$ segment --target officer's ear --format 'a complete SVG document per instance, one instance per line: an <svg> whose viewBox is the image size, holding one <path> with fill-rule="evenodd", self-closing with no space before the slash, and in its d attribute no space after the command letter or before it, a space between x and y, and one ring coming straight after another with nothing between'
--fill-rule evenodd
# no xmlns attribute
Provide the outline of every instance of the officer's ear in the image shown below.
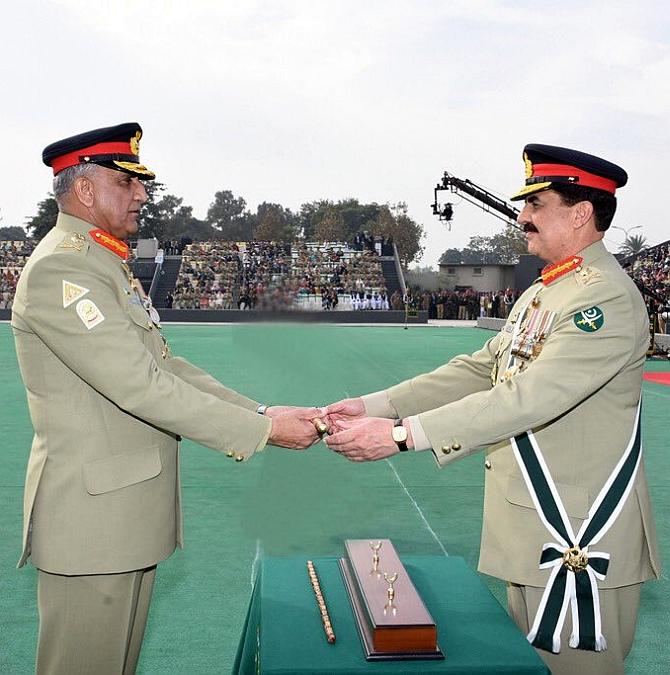
<svg viewBox="0 0 670 675"><path fill-rule="evenodd" d="M88 176L84 175L75 179L72 186L72 191L77 200L83 205L87 207L92 207L94 200L94 196L95 190L93 181Z"/></svg>
<svg viewBox="0 0 670 675"><path fill-rule="evenodd" d="M589 201L579 201L573 207L573 220L575 229L579 229L589 223L594 217L594 211L593 204Z"/></svg>

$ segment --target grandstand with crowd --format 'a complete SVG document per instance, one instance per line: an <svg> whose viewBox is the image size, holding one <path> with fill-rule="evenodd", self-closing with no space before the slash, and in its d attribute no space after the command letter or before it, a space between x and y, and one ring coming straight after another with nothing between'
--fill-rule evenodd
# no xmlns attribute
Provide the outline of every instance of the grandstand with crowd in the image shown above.
<svg viewBox="0 0 670 675"><path fill-rule="evenodd" d="M189 320L194 320L192 310L235 310L245 312L330 312L348 310L358 312L421 310L429 320L475 320L482 317L505 319L512 305L524 288L439 288L435 290L406 286L402 268L393 241L361 232L350 242L290 242L168 241L161 244L154 240L135 242L132 266L158 309L177 310L189 310ZM655 332L662 335L670 333L670 240L626 257L619 256L621 265L637 283L645 297ZM36 240L26 239L15 241L0 241L0 318L8 319L21 270L36 245Z"/></svg>

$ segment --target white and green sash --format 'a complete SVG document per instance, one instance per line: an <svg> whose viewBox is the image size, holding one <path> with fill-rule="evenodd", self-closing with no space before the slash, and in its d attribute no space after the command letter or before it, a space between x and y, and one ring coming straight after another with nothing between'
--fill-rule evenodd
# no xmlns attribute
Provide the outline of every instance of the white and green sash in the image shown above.
<svg viewBox="0 0 670 675"><path fill-rule="evenodd" d="M588 512L587 517L576 536L573 530L566 511L533 433L529 431L511 439L512 448L539 517L555 541L544 544L540 559L540 569L550 569L551 573L527 639L536 647L556 653L561 650L560 636L568 608L572 611L572 631L569 643L570 647L584 650L601 651L608 648L602 630L597 580L603 580L608 570L610 555L606 553L588 550L600 541L618 517L632 488L641 458L640 424L639 424L641 400L638 405L633 432L625 450Z"/></svg>

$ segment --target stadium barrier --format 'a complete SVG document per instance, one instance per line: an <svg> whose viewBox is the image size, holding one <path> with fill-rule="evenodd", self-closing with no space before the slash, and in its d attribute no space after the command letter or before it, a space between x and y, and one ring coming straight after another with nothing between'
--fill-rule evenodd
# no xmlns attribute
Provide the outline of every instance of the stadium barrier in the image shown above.
<svg viewBox="0 0 670 675"><path fill-rule="evenodd" d="M498 331L502 330L503 326L505 325L506 319L489 317L477 317L477 327L490 330Z"/></svg>
<svg viewBox="0 0 670 675"><path fill-rule="evenodd" d="M318 323L405 324L405 312L393 310L365 310L311 311L307 310L279 311L251 310L214 310L198 309L188 310L159 308L161 322L216 323L284 322ZM428 312L421 310L407 317L407 324L428 324ZM11 321L11 309L0 309L0 321Z"/></svg>
<svg viewBox="0 0 670 675"><path fill-rule="evenodd" d="M276 322L373 324L405 324L405 312L392 310L383 311L375 310L359 310L317 311L301 310L287 311L243 310L191 310L159 309L162 322L226 323ZM409 316L407 320L408 324L428 324L428 311L419 311L416 316Z"/></svg>

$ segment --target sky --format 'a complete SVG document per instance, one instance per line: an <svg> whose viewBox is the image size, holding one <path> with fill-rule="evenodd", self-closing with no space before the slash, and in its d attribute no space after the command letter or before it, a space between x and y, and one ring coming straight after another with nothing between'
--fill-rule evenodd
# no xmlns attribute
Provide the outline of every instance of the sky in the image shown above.
<svg viewBox="0 0 670 675"><path fill-rule="evenodd" d="M451 229L432 215L433 188L445 171L470 180L506 199L524 184L522 153L525 143L546 143L588 151L625 167L630 183L618 192L619 210L605 243L614 252L627 232L644 235L651 245L670 238L666 215L668 170L664 163L670 147L670 3L649 0L533 2L484 0L398 1L238 1L217 0L163 1L26 0L3 4L0 38L1 121L0 226L23 225L51 189L51 172L41 161L42 148L53 141L91 129L131 121L142 124L141 160L202 219L216 191L228 189L254 209L259 202L278 202L294 210L310 200L356 198L363 202L407 202L409 214L426 230L422 266L434 266L444 249L465 247L472 236L496 234L504 224L454 194L444 199L455 203Z"/></svg>

